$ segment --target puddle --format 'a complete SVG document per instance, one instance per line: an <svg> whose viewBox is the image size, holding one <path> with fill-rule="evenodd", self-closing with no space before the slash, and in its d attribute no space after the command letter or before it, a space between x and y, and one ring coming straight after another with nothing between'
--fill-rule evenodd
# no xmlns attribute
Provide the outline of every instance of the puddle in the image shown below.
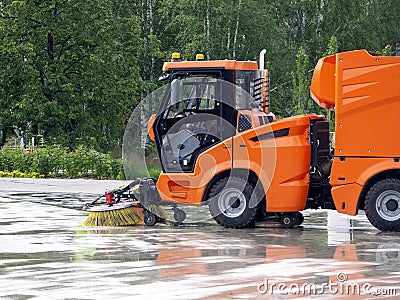
<svg viewBox="0 0 400 300"><path fill-rule="evenodd" d="M86 228L81 226L88 213L80 210L83 204L92 200L96 196L93 192L70 193L56 190L57 185L52 182L52 191L25 191L26 186L21 184L20 190L0 191L0 298L11 299L159 299L250 298L273 299L309 297L309 294L294 294L282 295L276 290L271 296L271 290L262 295L259 290L264 282L286 285L316 284L320 286L330 281L338 283L339 275L346 279L343 283L369 284L375 287L395 287L400 295L400 237L393 233L382 233L371 227L364 215L353 217L344 216L328 211L306 211L304 226L296 229L262 228L238 230L225 229L211 222L180 227L162 225L147 227L140 225L121 228ZM325 290L325 294L313 296L322 299L336 295ZM77 182L59 181L63 189ZM364 293L358 298L374 298Z"/></svg>

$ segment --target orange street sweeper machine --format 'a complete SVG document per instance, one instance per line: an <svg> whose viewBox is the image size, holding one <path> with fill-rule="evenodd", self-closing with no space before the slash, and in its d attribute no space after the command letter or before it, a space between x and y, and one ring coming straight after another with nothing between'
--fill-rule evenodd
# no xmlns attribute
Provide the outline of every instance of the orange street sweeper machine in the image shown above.
<svg viewBox="0 0 400 300"><path fill-rule="evenodd" d="M384 57L363 50L341 53L320 59L315 69L311 87L311 97L322 107L335 111L335 131L334 140L330 142L329 123L323 115L307 114L277 120L269 110L269 84L268 71L264 69L264 49L260 55L260 66L256 62L227 60L207 61L200 55L196 61L181 61L178 53L174 54L171 62L166 62L163 67L164 79L169 80L169 85L161 101L158 112L150 118L148 127L149 135L155 142L163 171L157 180L147 178L137 180L122 190L112 191L116 200L127 199L143 210L145 224L152 225L164 219L147 208L152 205L172 205L175 219L179 223L185 220L185 212L176 205L208 206L212 217L222 226L234 228L252 227L259 221L272 219L280 221L283 226L288 228L301 224L304 219L300 211L310 208L335 209L341 213L356 215L359 210L365 210L367 217L374 226L383 231L400 231L400 132L396 126L400 110L400 57ZM140 192L130 193L130 189L137 184ZM97 203L88 206L96 211Z"/></svg>

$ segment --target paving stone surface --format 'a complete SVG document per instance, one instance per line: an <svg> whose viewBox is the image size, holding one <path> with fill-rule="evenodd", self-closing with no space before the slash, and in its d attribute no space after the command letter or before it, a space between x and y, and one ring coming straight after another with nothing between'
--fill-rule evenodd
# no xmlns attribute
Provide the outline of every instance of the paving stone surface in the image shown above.
<svg viewBox="0 0 400 300"><path fill-rule="evenodd" d="M140 225L121 228L88 228L81 225L88 214L80 209L84 203L92 200L106 189L120 186L125 182L81 180L0 179L0 299L246 299L250 298L265 299L307 298L325 299L329 298L352 299L378 299L374 294L390 294L394 300L400 293L400 237L398 233L383 233L373 228L363 214L355 217L343 216L334 211L321 210L304 212L306 222L299 228L287 229L262 226L254 229L235 230L225 229L206 219L204 208L192 208L188 210L189 219L202 215L196 222L183 226L173 226L162 224L151 227Z"/></svg>

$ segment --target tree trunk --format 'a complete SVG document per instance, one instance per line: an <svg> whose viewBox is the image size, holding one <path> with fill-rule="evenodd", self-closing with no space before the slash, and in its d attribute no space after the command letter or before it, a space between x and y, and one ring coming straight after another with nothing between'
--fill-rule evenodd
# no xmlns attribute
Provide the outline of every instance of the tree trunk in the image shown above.
<svg viewBox="0 0 400 300"><path fill-rule="evenodd" d="M6 141L6 130L2 129L0 129L0 151L4 145Z"/></svg>
<svg viewBox="0 0 400 300"><path fill-rule="evenodd" d="M143 20L147 26L144 31L144 42L147 43L149 42L148 36L154 34L154 10L157 0L146 0L144 5L145 9L145 12L142 12L142 16ZM140 109L140 117L141 139L140 137L141 145L142 150L147 147L148 139L147 125L149 117L150 111L149 103L147 101L142 101L136 109ZM150 65L145 81L149 80L150 81L154 80L154 75L155 59L152 55ZM142 95L142 100L146 98L146 96L151 92L148 90L146 90L146 95Z"/></svg>
<svg viewBox="0 0 400 300"><path fill-rule="evenodd" d="M210 50L211 46L210 41L210 28L209 11L209 0L207 0L206 3L206 20L205 25L206 37L206 41L208 52L207 50L206 56L207 60L210 60Z"/></svg>
<svg viewBox="0 0 400 300"><path fill-rule="evenodd" d="M227 51L227 55L230 56L229 54L231 39L230 26L231 28L230 23L228 27L227 25L228 30L227 35L227 43L226 47ZM231 2L231 6L230 10L231 14L233 11L233 2Z"/></svg>
<svg viewBox="0 0 400 300"><path fill-rule="evenodd" d="M50 33L48 33L48 41L47 50L48 56L50 60L54 60L54 38L52 34Z"/></svg>
<svg viewBox="0 0 400 300"><path fill-rule="evenodd" d="M324 6L325 6L324 0L320 0L319 10L317 18L316 34L320 36L322 32L321 25L324 18L323 15Z"/></svg>
<svg viewBox="0 0 400 300"><path fill-rule="evenodd" d="M149 0L148 3L148 9L147 13L149 28L149 35L153 35L154 33L154 9L156 2L156 0ZM151 58L151 61L149 79L152 80L154 79L154 71L155 59L153 55Z"/></svg>
<svg viewBox="0 0 400 300"><path fill-rule="evenodd" d="M240 18L240 12L241 0L239 0L237 10L237 16L236 20L235 31L233 43L233 59L237 58L236 57L236 50L237 40L238 30Z"/></svg>

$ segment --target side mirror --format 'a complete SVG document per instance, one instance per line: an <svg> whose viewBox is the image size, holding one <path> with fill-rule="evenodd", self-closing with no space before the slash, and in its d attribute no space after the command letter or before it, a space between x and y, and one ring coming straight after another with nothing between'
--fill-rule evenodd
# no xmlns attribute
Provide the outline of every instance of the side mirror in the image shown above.
<svg viewBox="0 0 400 300"><path fill-rule="evenodd" d="M159 78L158 80L161 81L163 81L167 80L170 76L170 74L163 72Z"/></svg>

